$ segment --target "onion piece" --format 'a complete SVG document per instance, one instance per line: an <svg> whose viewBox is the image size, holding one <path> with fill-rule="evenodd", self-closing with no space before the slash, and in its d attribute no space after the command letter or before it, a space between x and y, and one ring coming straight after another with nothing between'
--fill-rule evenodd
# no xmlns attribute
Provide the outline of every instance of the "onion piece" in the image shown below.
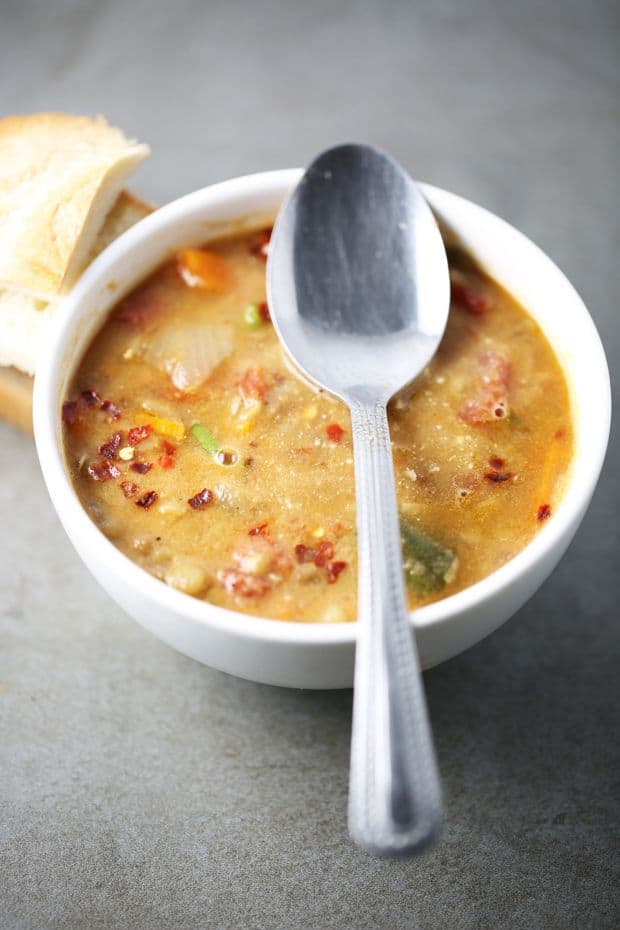
<svg viewBox="0 0 620 930"><path fill-rule="evenodd" d="M181 326L176 322L155 331L145 347L143 354L144 360L169 375L174 386L182 391L189 392L196 390L211 374L220 363L231 354L234 348L234 341L230 327L224 324L189 324Z"/></svg>

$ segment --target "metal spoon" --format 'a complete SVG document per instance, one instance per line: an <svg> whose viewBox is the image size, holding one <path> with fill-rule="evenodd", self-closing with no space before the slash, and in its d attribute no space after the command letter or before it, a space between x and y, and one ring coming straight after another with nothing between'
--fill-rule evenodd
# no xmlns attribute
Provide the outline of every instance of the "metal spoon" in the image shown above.
<svg viewBox="0 0 620 930"><path fill-rule="evenodd" d="M358 623L349 800L349 829L353 839L372 853L406 855L427 845L437 836L441 818L440 789L421 675L405 599L400 537L386 405L393 395L412 382L436 352L446 324L449 306L449 277L445 250L434 218L418 187L393 159L370 146L344 145L324 152L312 163L279 214L272 237L267 272L270 311L281 341L295 363L311 379L344 401L350 408L355 461L359 571L358 590Z"/></svg>

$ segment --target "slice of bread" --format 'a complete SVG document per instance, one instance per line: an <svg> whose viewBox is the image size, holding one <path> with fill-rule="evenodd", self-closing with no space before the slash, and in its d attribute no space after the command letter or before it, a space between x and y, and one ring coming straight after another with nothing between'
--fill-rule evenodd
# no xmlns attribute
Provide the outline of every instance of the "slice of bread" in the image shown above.
<svg viewBox="0 0 620 930"><path fill-rule="evenodd" d="M56 310L56 304L48 304L18 291L0 291L0 417L25 430L32 431L32 384L38 355L45 345L47 332ZM109 213L91 251L89 260L93 259L124 231L151 212L153 208L128 192L122 191Z"/></svg>
<svg viewBox="0 0 620 930"><path fill-rule="evenodd" d="M127 191L122 191L106 217L105 222L96 239L88 257L86 265L90 264L101 252L125 231L140 220L153 212L154 207Z"/></svg>
<svg viewBox="0 0 620 930"><path fill-rule="evenodd" d="M118 197L128 175L149 153L148 147L127 139L120 130L109 126L102 117L96 119L56 113L44 113L27 116L12 116L0 120L0 288L22 291L45 301L55 300L71 287L87 263L93 243Z"/></svg>
<svg viewBox="0 0 620 930"><path fill-rule="evenodd" d="M57 304L47 304L20 291L0 291L0 366L12 366L29 375L34 375L37 360L41 346L45 344L47 330L53 318Z"/></svg>
<svg viewBox="0 0 620 930"><path fill-rule="evenodd" d="M1 367L0 372L0 417L10 423L26 432L32 432L32 394L33 378L13 367Z"/></svg>

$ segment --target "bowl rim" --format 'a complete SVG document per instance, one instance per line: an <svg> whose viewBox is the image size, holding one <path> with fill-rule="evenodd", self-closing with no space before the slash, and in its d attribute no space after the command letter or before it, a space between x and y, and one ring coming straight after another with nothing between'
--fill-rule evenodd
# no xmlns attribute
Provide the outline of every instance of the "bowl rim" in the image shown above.
<svg viewBox="0 0 620 930"><path fill-rule="evenodd" d="M83 509L65 467L58 426L62 361L66 356L80 306L95 293L102 280L113 280L113 270L120 259L165 228L194 214L208 213L209 209L224 203L240 204L262 192L281 192L283 199L300 177L302 169L283 169L240 176L204 187L166 204L125 232L91 263L68 296L61 301L46 352L34 377L33 418L37 450L51 499L67 532L80 553L76 539L83 540L87 551L97 551L100 568L142 593L147 602L157 602L168 611L231 636L252 640L303 645L352 644L356 641L356 621L328 623L270 619L234 611L177 591L138 566L105 536ZM590 341L590 351L595 356L600 402L593 417L578 426L587 431L587 440L582 446L588 457L577 481L576 454L566 488L551 521L542 526L530 542L505 564L475 584L431 604L409 611L413 629L438 627L483 604L504 589L514 585L565 540L589 503L604 460L610 428L611 394L608 368L603 346L591 316L575 289L552 260L521 232L491 212L469 200L429 184L420 183L434 208L434 200L449 202L492 220L536 252L552 268L572 297ZM104 316L119 298L112 294L104 310L97 308L97 315ZM562 365L566 378L570 377L566 365Z"/></svg>

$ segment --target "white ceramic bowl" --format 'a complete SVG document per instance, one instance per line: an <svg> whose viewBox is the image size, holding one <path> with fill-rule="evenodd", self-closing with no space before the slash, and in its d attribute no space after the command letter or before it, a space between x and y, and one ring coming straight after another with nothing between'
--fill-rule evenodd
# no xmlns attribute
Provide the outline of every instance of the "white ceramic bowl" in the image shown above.
<svg viewBox="0 0 620 930"><path fill-rule="evenodd" d="M149 575L114 547L87 516L74 491L64 462L60 410L69 382L83 353L114 303L180 246L198 244L229 231L273 220L283 199L301 176L296 169L245 176L202 189L163 207L121 236L91 265L62 306L55 332L35 380L34 421L38 452L51 498L65 529L84 562L113 599L146 628L178 650L208 665L252 680L284 686L312 688L349 687L352 683L356 624L316 624L273 621L230 611L182 594ZM554 568L570 542L586 510L598 478L607 445L610 416L610 383L605 357L596 329L581 299L559 269L535 245L508 224L469 201L427 185L424 190L436 214L452 227L478 261L531 312L553 345L570 384L575 433L575 454L566 493L554 514L525 549L493 574L463 591L415 611L411 618L424 668L454 656L492 632L524 604Z"/></svg>

